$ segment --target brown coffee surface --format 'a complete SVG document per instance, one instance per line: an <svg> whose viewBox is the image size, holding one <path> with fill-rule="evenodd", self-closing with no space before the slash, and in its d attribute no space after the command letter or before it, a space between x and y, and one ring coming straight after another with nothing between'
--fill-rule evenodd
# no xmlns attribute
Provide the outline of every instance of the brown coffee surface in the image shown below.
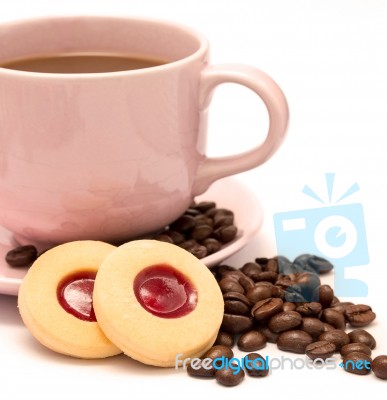
<svg viewBox="0 0 387 400"><path fill-rule="evenodd" d="M0 63L0 67L8 69L30 72L71 74L78 73L98 73L124 71L148 68L166 64L167 62L163 60L141 57L137 57L127 54L103 53L66 53L64 54L44 55L14 60Z"/></svg>

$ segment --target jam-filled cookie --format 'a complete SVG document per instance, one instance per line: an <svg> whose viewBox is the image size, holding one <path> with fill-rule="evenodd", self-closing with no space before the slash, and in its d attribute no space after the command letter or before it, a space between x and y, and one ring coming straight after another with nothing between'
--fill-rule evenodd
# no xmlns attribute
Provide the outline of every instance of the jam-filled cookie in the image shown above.
<svg viewBox="0 0 387 400"><path fill-rule="evenodd" d="M99 324L109 339L127 355L146 364L165 367L174 366L177 354L181 360L187 357L198 357L211 347L215 340L222 320L224 306L222 294L213 275L203 263L186 251L172 244L149 240L138 240L122 245L115 250L103 261L96 278L93 297L95 311Z"/></svg>
<svg viewBox="0 0 387 400"><path fill-rule="evenodd" d="M122 353L119 349L107 339L96 321L92 301L94 281L98 269L105 257L116 248L106 243L95 241L75 241L58 246L44 253L37 259L29 270L20 287L18 298L19 311L25 324L38 341L47 347L59 353L82 358L102 358Z"/></svg>

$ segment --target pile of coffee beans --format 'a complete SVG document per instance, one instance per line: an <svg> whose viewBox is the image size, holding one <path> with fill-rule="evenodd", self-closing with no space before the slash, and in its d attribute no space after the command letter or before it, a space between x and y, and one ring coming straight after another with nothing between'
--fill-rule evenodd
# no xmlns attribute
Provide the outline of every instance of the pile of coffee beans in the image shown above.
<svg viewBox="0 0 387 400"><path fill-rule="evenodd" d="M174 244L183 248L195 256L200 259L217 252L226 244L234 240L237 234L237 228L234 224L234 215L232 211L224 208L217 208L215 202L206 201L197 203L193 202L183 215L171 224L163 229L162 232L151 238ZM6 255L6 262L13 267L28 267L37 259L38 255L37 249L31 245L17 247L9 251Z"/></svg>
<svg viewBox="0 0 387 400"><path fill-rule="evenodd" d="M225 304L223 321L214 347L202 357L211 357L212 352L220 346L224 347L222 356L232 358L232 347L236 341L239 350L249 352L248 357L262 357L253 352L265 347L267 342L275 343L280 350L306 355L313 360L331 358L337 351L343 356L342 368L348 372L358 374L368 374L372 370L377 377L387 380L387 356L381 355L372 360L370 351L376 347L376 342L372 335L362 328L370 324L376 317L370 306L348 302L340 302L329 285L321 284L319 275L329 272L334 266L328 261L316 256L306 254L298 257L292 262L281 256L270 258L258 258L253 262L247 263L238 269L225 265L219 265L212 270L222 292ZM239 384L245 376L243 371L233 376L233 370L218 370L213 374L219 383L229 386ZM201 376L191 368L188 372L191 376ZM267 376L268 372L264 374L260 368L255 376ZM347 327L357 328L348 333L345 331ZM246 369L247 374L251 375L251 371Z"/></svg>

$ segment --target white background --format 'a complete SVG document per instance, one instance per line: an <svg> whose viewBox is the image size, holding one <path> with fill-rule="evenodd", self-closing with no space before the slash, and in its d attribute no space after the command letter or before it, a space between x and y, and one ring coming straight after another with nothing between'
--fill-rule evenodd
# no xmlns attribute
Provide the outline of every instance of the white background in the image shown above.
<svg viewBox="0 0 387 400"><path fill-rule="evenodd" d="M265 209L265 223L260 232L247 247L227 262L238 267L256 256L275 255L275 242L272 220L273 213L315 207L319 204L300 193L306 183L325 196L324 174L331 171L337 174L336 197L356 181L362 190L351 197L348 202L361 202L364 208L370 257L369 265L350 269L347 275L364 280L369 286L369 296L356 301L372 305L378 317L370 329L379 342L374 354L387 354L387 343L383 342L387 332L386 289L386 206L387 60L387 2L382 0L303 0L238 0L201 0L189 1L167 0L93 0L46 0L0 0L0 22L34 16L76 14L121 15L147 16L180 22L199 30L209 38L212 48L212 63L236 62L254 65L270 74L283 89L289 101L291 120L286 141L273 159L260 168L240 175L241 179L257 194ZM234 388L224 388L212 381L188 378L183 370L151 368L132 361L123 356L101 361L84 361L59 356L44 349L32 339L19 318L14 297L0 296L0 358L1 362L0 397L4 399L28 398L51 399L87 398L104 399L157 398L191 398L215 396L233 399L244 396L269 396L293 398L325 398L330 390L346 393L347 398L364 398L372 390L374 398L385 398L385 382L370 376L354 376L341 371L293 370L275 371L265 379L246 378L242 384ZM267 122L264 108L255 95L242 88L227 85L219 88L213 99L209 137L209 151L211 155L224 155L248 149L264 137ZM260 351L263 355L293 355L278 352L273 344ZM333 283L332 276L326 280Z"/></svg>

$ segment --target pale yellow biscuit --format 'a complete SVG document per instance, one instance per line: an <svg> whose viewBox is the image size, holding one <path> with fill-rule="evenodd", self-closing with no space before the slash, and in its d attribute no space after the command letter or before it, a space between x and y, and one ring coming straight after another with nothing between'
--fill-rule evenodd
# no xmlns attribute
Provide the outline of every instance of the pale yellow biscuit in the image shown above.
<svg viewBox="0 0 387 400"><path fill-rule="evenodd" d="M127 355L144 363L163 367L174 366L176 355L181 354L180 359L199 356L212 346L222 321L224 306L222 294L213 275L201 261L186 251L174 245L152 240L140 240L127 243L119 247L107 256L103 262L97 274L93 295L94 308L98 322L108 338ZM174 318L165 318L154 315L143 307L137 299L133 286L134 281L137 275L146 268L160 265L166 265L176 270L188 279L197 292L197 300L196 307L185 315Z"/></svg>
<svg viewBox="0 0 387 400"><path fill-rule="evenodd" d="M59 303L57 293L58 287L65 277L84 272L96 273L104 258L116 248L106 243L95 241L75 241L58 246L41 255L30 268L20 287L18 298L19 311L26 326L37 340L45 346L59 353L82 358L102 358L112 356L121 353L121 350L108 340L100 328L97 322L84 321L67 312Z"/></svg>

